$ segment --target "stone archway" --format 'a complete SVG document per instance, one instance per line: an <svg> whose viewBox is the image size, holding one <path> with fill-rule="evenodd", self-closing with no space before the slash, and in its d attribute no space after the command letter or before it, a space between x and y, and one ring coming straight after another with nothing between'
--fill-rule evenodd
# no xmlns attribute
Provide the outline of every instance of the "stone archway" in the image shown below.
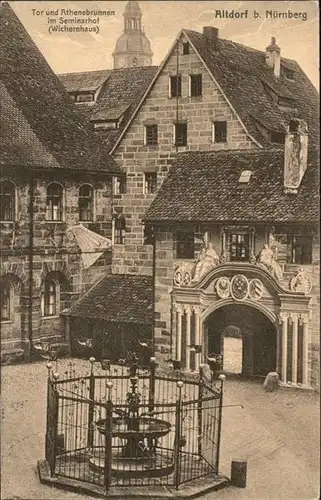
<svg viewBox="0 0 321 500"><path fill-rule="evenodd" d="M264 376L270 371L275 371L277 368L277 331L276 327L268 317L262 311L247 304L242 304L234 302L215 309L208 315L204 321L205 340L208 354L217 353L223 354L223 362L225 366L233 366L233 359L226 359L226 356L234 356L232 351L227 352L227 348L228 342L224 341L227 329L233 327L241 332L241 341L238 348L242 350L242 367L241 374L246 375ZM234 355L240 354L235 352Z"/></svg>

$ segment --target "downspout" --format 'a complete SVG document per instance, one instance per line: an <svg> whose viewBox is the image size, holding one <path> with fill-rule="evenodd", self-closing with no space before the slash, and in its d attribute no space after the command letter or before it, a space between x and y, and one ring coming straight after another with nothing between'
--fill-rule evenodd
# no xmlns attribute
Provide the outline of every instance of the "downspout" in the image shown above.
<svg viewBox="0 0 321 500"><path fill-rule="evenodd" d="M28 288L28 348L28 355L29 361L31 361L32 355L32 351L33 343L32 345L33 335L33 321L32 314L33 310L32 306L33 292L33 261L34 239L34 176L35 175L31 174L30 182L29 199L29 234L28 249L29 259Z"/></svg>
<svg viewBox="0 0 321 500"><path fill-rule="evenodd" d="M176 153L178 153L177 130L177 128L179 117L179 103L178 86L179 66L179 39L177 39L176 54L176 120L175 139Z"/></svg>
<svg viewBox="0 0 321 500"><path fill-rule="evenodd" d="M156 239L155 228L153 224L152 227L152 236L153 246L152 267L152 320L152 353L154 357L155 355L155 299L156 293L155 295L156 279Z"/></svg>

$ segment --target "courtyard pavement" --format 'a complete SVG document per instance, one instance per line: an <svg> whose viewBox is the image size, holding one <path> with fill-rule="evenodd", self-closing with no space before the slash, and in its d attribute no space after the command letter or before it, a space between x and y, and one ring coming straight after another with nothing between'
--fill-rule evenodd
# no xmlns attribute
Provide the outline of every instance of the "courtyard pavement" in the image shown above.
<svg viewBox="0 0 321 500"><path fill-rule="evenodd" d="M319 427L319 394L290 389L283 389L276 393L264 393L261 383L231 379L225 383L220 471L229 477L232 459L247 459L247 487L243 489L230 486L226 489L203 496L201 500L233 500L251 499L260 500L310 500L319 498L319 450L320 446ZM48 487L39 483L36 466L38 459L44 458L45 412L46 398L46 367L44 362L2 367L1 473L1 500L15 499L68 500L83 500L90 497ZM243 408L226 406L240 404Z"/></svg>

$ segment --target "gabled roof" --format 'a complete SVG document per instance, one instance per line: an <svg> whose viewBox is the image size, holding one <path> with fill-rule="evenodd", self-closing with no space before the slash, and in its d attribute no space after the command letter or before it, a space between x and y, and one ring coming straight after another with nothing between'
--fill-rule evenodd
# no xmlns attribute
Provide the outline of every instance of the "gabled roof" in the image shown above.
<svg viewBox="0 0 321 500"><path fill-rule="evenodd" d="M30 128L37 138L39 144L51 154L62 168L76 170L112 172L119 169L103 144L86 126L82 117L76 110L65 89L11 8L7 3L0 3L0 37L1 41L0 60L1 69L0 74L0 79L11 100L11 104L8 99L7 107L14 103L14 108L23 116L25 128ZM21 165L21 155L16 154L16 163ZM14 161L12 148L10 161ZM38 153L41 157L41 146Z"/></svg>
<svg viewBox="0 0 321 500"><path fill-rule="evenodd" d="M176 45L176 41L183 35L187 38L214 80L221 90L247 132L257 145L270 146L269 137L269 132L285 132L290 120L294 118L301 118L307 121L309 132L310 144L318 145L319 137L319 96L317 91L295 60L281 58L281 66L294 71L295 77L294 81L287 79L282 72L280 78L276 78L272 69L266 64L265 52L251 48L229 40L218 39L217 50L210 49L202 34L191 30L182 29L141 99L136 109L112 148L112 153L116 148L157 80ZM278 106L278 97L294 98L296 107L292 109Z"/></svg>
<svg viewBox="0 0 321 500"><path fill-rule="evenodd" d="M319 217L319 187L318 157L316 151L309 151L308 166L297 194L284 194L283 183L284 152L276 149L258 150L233 150L218 152L191 152L179 154L145 216L146 221L170 222L197 221L215 221L224 222L229 221L264 222L316 222ZM249 182L244 185L239 183L240 174L245 170L252 171Z"/></svg>
<svg viewBox="0 0 321 500"><path fill-rule="evenodd" d="M76 302L66 314L67 316L93 318L98 318L104 321L143 324L147 324L151 325L153 320L153 282L152 277L128 275L120 275L116 274L106 276L91 288L87 294Z"/></svg>
<svg viewBox="0 0 321 500"><path fill-rule="evenodd" d="M235 42L218 38L216 50L211 49L205 41L203 34L189 30L184 30L184 32L206 65L211 74L218 83L226 96L235 109L249 132L261 145L267 142L257 126L257 121L270 131L281 130L285 131L291 118L297 117L308 121L309 141L317 144L319 137L319 97L316 90L298 64L293 60L281 58L281 74L279 78L274 75L273 71L267 64L265 58L265 52L251 48ZM287 97L295 100L295 109L284 109L277 104L278 97ZM282 66L293 69L295 77L293 81L286 78L282 71Z"/></svg>
<svg viewBox="0 0 321 500"><path fill-rule="evenodd" d="M147 66L145 67L137 67L68 74L59 75L59 77L69 93L97 89L96 85L99 81L100 90L97 100L94 104L77 104L77 107L84 109L86 118L90 123L114 120L116 121L123 116L122 122L118 130L105 130L98 133L103 138L110 149L112 147L131 117L142 97L156 73L158 66Z"/></svg>

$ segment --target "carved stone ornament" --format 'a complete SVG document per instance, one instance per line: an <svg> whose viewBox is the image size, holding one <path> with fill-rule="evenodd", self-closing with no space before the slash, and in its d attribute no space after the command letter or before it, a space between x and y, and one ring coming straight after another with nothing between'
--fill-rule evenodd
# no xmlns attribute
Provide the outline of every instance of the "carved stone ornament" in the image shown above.
<svg viewBox="0 0 321 500"><path fill-rule="evenodd" d="M229 278L225 277L221 277L217 280L215 288L217 293L220 298L225 299L229 297L230 295L230 282Z"/></svg>
<svg viewBox="0 0 321 500"><path fill-rule="evenodd" d="M243 275L237 274L232 278L231 283L231 295L233 299L240 301L244 300L247 296L249 291L249 283L247 278Z"/></svg>
<svg viewBox="0 0 321 500"><path fill-rule="evenodd" d="M184 264L183 264L176 268L174 275L174 284L178 286L187 286L191 284L192 279L190 271L188 270Z"/></svg>
<svg viewBox="0 0 321 500"><path fill-rule="evenodd" d="M306 294L310 294L312 287L312 282L310 278L308 278L303 268L299 268L298 270L297 268L295 275L291 278L290 283L290 287L291 291L296 292L302 292Z"/></svg>
<svg viewBox="0 0 321 500"><path fill-rule="evenodd" d="M249 284L249 297L253 300L259 300L262 298L264 289L263 284L259 279L255 278L251 280Z"/></svg>

